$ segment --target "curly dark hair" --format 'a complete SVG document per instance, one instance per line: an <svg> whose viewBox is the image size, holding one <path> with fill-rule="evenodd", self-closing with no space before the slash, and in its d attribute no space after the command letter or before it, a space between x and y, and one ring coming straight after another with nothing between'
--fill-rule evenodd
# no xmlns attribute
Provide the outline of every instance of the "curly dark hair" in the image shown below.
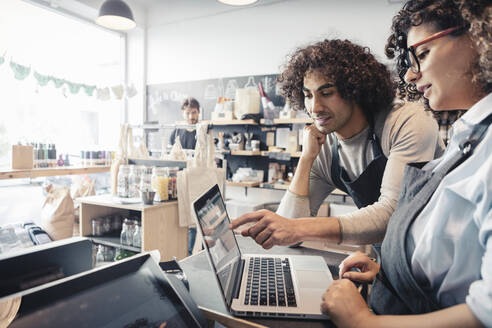
<svg viewBox="0 0 492 328"><path fill-rule="evenodd" d="M391 59L396 57L397 70L400 77L399 88L400 96L412 100L420 99L422 94L417 91L414 84L407 84L404 80L406 69L402 63L406 55L408 30L412 27L424 24L430 24L438 31L453 27L463 27L450 34L455 36L468 33L475 44L478 52L478 59L472 70L473 82L477 83L485 94L492 92L492 51L491 47L492 33L490 23L492 16L492 6L490 0L409 0L393 19L392 28L392 35L388 38L385 50L387 57ZM429 108L428 100L425 100L426 107Z"/></svg>
<svg viewBox="0 0 492 328"><path fill-rule="evenodd" d="M346 100L353 101L360 106L368 122L372 124L376 113L391 106L395 97L396 83L392 80L390 72L385 65L377 61L368 48L353 43L347 40L334 39L321 41L303 48L299 48L290 55L282 73L278 78L283 96L290 100L293 108L297 110L304 110L304 102L303 83L306 72L317 71L332 79L341 97Z"/></svg>

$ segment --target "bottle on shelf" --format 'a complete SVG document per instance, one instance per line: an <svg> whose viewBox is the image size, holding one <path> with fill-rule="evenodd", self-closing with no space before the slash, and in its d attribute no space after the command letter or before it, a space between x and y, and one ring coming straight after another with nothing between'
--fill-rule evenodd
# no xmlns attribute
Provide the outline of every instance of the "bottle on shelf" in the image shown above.
<svg viewBox="0 0 492 328"><path fill-rule="evenodd" d="M264 91L261 81L260 83L259 81L258 86L261 98L261 101L264 111L269 110L275 110L275 106L271 100L269 99Z"/></svg>
<svg viewBox="0 0 492 328"><path fill-rule="evenodd" d="M101 263L105 261L105 259L103 245L98 245L96 257L96 263Z"/></svg>
<svg viewBox="0 0 492 328"><path fill-rule="evenodd" d="M39 166L38 149L38 143L34 143L33 148L33 166L34 168L38 168Z"/></svg>
<svg viewBox="0 0 492 328"><path fill-rule="evenodd" d="M134 247L141 247L141 228L139 222L135 223L135 227L133 237L133 243L132 243Z"/></svg>
<svg viewBox="0 0 492 328"><path fill-rule="evenodd" d="M128 245L130 244L128 238L128 219L124 219L122 226L122 229L120 235L120 243L123 245Z"/></svg>
<svg viewBox="0 0 492 328"><path fill-rule="evenodd" d="M64 166L65 162L63 158L63 156L64 155L60 154L58 159L57 161L57 165L60 166Z"/></svg>

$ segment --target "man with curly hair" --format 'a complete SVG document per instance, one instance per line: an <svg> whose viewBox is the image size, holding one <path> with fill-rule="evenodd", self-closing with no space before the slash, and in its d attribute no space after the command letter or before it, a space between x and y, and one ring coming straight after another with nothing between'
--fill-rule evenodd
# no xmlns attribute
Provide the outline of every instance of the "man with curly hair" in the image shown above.
<svg viewBox="0 0 492 328"><path fill-rule="evenodd" d="M396 207L405 163L431 160L442 154L444 146L439 136L437 123L430 113L417 103L395 103L396 85L391 78L389 70L375 59L368 49L346 40L324 40L294 52L279 79L284 94L298 110L305 109L314 121L313 125L305 127L302 153L293 180L276 213L264 210L246 214L232 222L231 229L248 222L256 222L253 226L241 233L253 238L267 250L275 245L291 245L302 241L313 240L352 244L365 244L378 243L382 241L390 217ZM346 191L360 209L339 217L313 218L324 200L336 188ZM299 218L294 221L286 218Z"/></svg>
<svg viewBox="0 0 492 328"><path fill-rule="evenodd" d="M364 254L356 253L345 259L340 266L340 276L344 278L334 281L323 295L321 308L338 327L492 327L492 78L492 2L488 0L408 0L392 21L392 33L386 45L388 58L397 58L397 68L406 87L426 99L428 106L436 112L464 110L465 114L453 123L448 147L442 157L428 163L415 163L407 165L402 182L402 190L398 205L389 222L381 251L381 263L376 263ZM351 280L371 283L370 310ZM358 267L362 272L350 271Z"/></svg>

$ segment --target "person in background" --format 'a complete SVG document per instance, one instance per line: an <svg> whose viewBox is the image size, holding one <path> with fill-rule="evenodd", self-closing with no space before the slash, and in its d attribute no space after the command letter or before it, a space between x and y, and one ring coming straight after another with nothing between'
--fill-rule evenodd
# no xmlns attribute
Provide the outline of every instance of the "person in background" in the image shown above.
<svg viewBox="0 0 492 328"><path fill-rule="evenodd" d="M176 141L176 137L179 137L180 143L183 149L195 149L196 141L196 129L188 127L189 128L176 128L172 131L170 139L170 144L174 145ZM188 125L193 125L197 124L199 120L200 108L200 103L194 98L190 97L184 99L181 106L182 113ZM188 254L191 255L196 238L196 227L189 227L188 236Z"/></svg>
<svg viewBox="0 0 492 328"><path fill-rule="evenodd" d="M178 135L182 148L187 149L195 149L196 141L196 129L188 127L189 128L175 128L172 132L170 138L170 143L172 146L176 142L176 138ZM197 124L199 120L200 108L200 103L194 98L190 97L185 99L184 99L181 106L182 114L188 125L193 125Z"/></svg>
<svg viewBox="0 0 492 328"><path fill-rule="evenodd" d="M442 154L444 146L439 136L437 121L420 104L395 101L396 85L385 65L377 61L367 47L363 47L346 40L323 40L298 50L293 53L280 78L284 95L296 109L306 109L314 121L313 125L305 127L302 153L293 179L276 213L264 210L246 214L233 221L230 227L235 228L247 222L255 222L254 226L242 231L242 235L252 237L267 250L275 245L289 245L308 240L319 240L337 243L360 244L378 243L382 241L390 217L396 207L405 163L431 160ZM336 187L350 195L359 209L348 214L336 217L314 218L321 204Z"/></svg>
<svg viewBox="0 0 492 328"><path fill-rule="evenodd" d="M490 127L492 120L492 3L488 0L412 0L407 2L393 20L392 33L386 46L387 57L397 58L397 66L401 76L414 94L423 96L431 109L437 112L443 111L466 110L465 114L453 124L450 141L444 156L423 166L415 164L407 166L403 182L403 191L396 210L390 220L382 247L381 264L376 263L363 254L356 254L347 258L341 265L340 277L365 282L375 281L370 296L371 313L352 281L346 279L336 280L323 296L322 310L340 327L483 327L492 327L492 131ZM351 271L353 267L361 269L360 273Z"/></svg>

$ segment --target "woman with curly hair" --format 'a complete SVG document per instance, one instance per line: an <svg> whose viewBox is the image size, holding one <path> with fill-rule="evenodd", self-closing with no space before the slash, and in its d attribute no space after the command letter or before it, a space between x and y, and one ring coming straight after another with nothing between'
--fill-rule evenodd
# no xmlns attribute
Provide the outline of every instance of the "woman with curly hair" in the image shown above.
<svg viewBox="0 0 492 328"><path fill-rule="evenodd" d="M256 222L254 226L242 232L246 236L250 236L267 249L275 245L289 245L308 240L317 240L353 244L368 244L381 242L390 216L396 206L405 164L410 162L431 160L442 154L443 148L435 119L417 103L395 103L395 85L386 66L376 60L368 49L346 40L325 40L294 51L280 78L283 92L297 110L305 109L314 120L314 124L305 128L302 154L292 182L276 213L264 210L246 214L232 222L231 227L235 228L247 222ZM339 217L313 218L324 200L336 188L346 191L360 209ZM286 218L299 218L294 221Z"/></svg>
<svg viewBox="0 0 492 328"><path fill-rule="evenodd" d="M417 96L423 96L433 111L466 110L465 114L453 124L450 142L444 156L425 165L421 163L407 166L398 207L392 215L382 246L381 263L376 263L363 254L351 255L341 264L340 276L361 282L374 282L370 297L372 310L380 317L372 314L349 279L338 280L324 293L322 308L339 327L417 327L469 327L492 326L492 155L492 100L491 31L492 2L484 0L409 0L393 20L392 33L387 44L387 55L397 58L397 65L407 90ZM349 271L358 267L362 272Z"/></svg>

